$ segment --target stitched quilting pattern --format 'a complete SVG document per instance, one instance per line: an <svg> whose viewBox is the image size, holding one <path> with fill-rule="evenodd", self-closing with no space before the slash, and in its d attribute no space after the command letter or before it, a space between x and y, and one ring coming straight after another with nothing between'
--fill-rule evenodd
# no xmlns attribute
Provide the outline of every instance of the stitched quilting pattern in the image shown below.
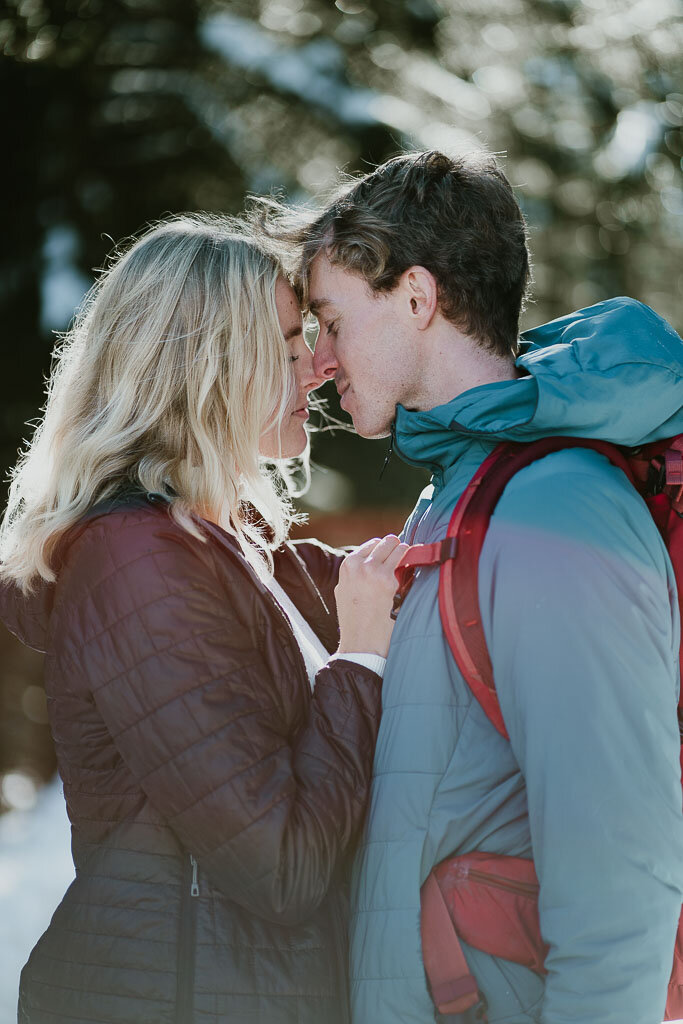
<svg viewBox="0 0 683 1024"><path fill-rule="evenodd" d="M198 859L200 896L192 899L196 916L194 1020L207 1024L265 1019L276 1024L342 1024L346 1019L345 904L335 883L364 813L380 708L378 679L366 669L340 660L321 670L312 696L303 663L284 616L217 529L205 544L192 539L158 509L128 507L91 521L68 551L56 590L49 635L46 684L52 725L73 828L77 876L22 975L22 1012L32 1024L85 1020L123 1024L174 1020L181 904L190 851ZM329 598L340 557L312 544L298 555L278 554L291 599L333 640L334 619L310 581L320 575Z"/></svg>

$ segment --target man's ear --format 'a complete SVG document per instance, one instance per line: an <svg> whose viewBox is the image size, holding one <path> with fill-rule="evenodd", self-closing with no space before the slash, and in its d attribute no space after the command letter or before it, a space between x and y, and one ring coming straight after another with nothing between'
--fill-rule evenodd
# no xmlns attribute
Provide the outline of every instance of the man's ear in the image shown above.
<svg viewBox="0 0 683 1024"><path fill-rule="evenodd" d="M436 281L432 273L422 266L412 266L403 273L400 279L399 284L406 302L406 312L413 324L420 330L426 329L431 323L438 308L438 289Z"/></svg>

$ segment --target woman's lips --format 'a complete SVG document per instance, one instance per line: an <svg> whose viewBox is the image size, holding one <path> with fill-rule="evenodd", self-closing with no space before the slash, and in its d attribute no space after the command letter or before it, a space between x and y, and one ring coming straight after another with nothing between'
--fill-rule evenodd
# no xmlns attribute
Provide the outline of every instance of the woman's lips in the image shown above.
<svg viewBox="0 0 683 1024"><path fill-rule="evenodd" d="M301 408L294 411L293 415L301 418L305 420L309 418L309 411L307 406Z"/></svg>

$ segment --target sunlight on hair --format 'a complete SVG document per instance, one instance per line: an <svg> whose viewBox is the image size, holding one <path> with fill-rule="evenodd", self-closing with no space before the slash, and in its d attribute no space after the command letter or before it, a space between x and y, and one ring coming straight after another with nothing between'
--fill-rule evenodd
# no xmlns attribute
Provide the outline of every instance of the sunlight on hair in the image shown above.
<svg viewBox="0 0 683 1024"><path fill-rule="evenodd" d="M225 217L183 215L160 222L117 253L88 294L71 328L56 349L44 416L13 473L9 504L0 532L0 572L29 592L40 577L54 582L58 546L65 534L96 504L130 490L165 494L173 518L199 541L204 539L197 516L210 518L236 537L255 568L273 567L270 551L282 543L296 517L289 499L299 491L292 461L265 462L259 455L259 440L266 427L281 424L292 397L293 376L275 305L275 284L283 269L272 253L250 236L244 223ZM300 461L304 488L308 480L307 451Z"/></svg>

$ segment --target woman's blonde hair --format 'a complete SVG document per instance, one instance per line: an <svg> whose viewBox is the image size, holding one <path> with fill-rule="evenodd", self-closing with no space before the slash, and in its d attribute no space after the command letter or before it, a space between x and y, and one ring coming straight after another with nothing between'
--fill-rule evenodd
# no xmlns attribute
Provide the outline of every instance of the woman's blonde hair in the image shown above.
<svg viewBox="0 0 683 1024"><path fill-rule="evenodd" d="M144 233L98 278L56 353L44 415L13 472L8 506L0 530L0 573L30 592L39 577L54 582L56 549L67 531L96 504L129 487L167 495L174 520L199 539L203 539L195 514L215 520L238 539L247 555L256 547L270 562L270 550L282 543L295 516L291 506L291 467L284 461L275 470L259 457L259 440L264 431L281 423L293 392L293 374L275 303L275 284L282 271L278 261L233 218L202 215L182 215L160 222Z"/></svg>

